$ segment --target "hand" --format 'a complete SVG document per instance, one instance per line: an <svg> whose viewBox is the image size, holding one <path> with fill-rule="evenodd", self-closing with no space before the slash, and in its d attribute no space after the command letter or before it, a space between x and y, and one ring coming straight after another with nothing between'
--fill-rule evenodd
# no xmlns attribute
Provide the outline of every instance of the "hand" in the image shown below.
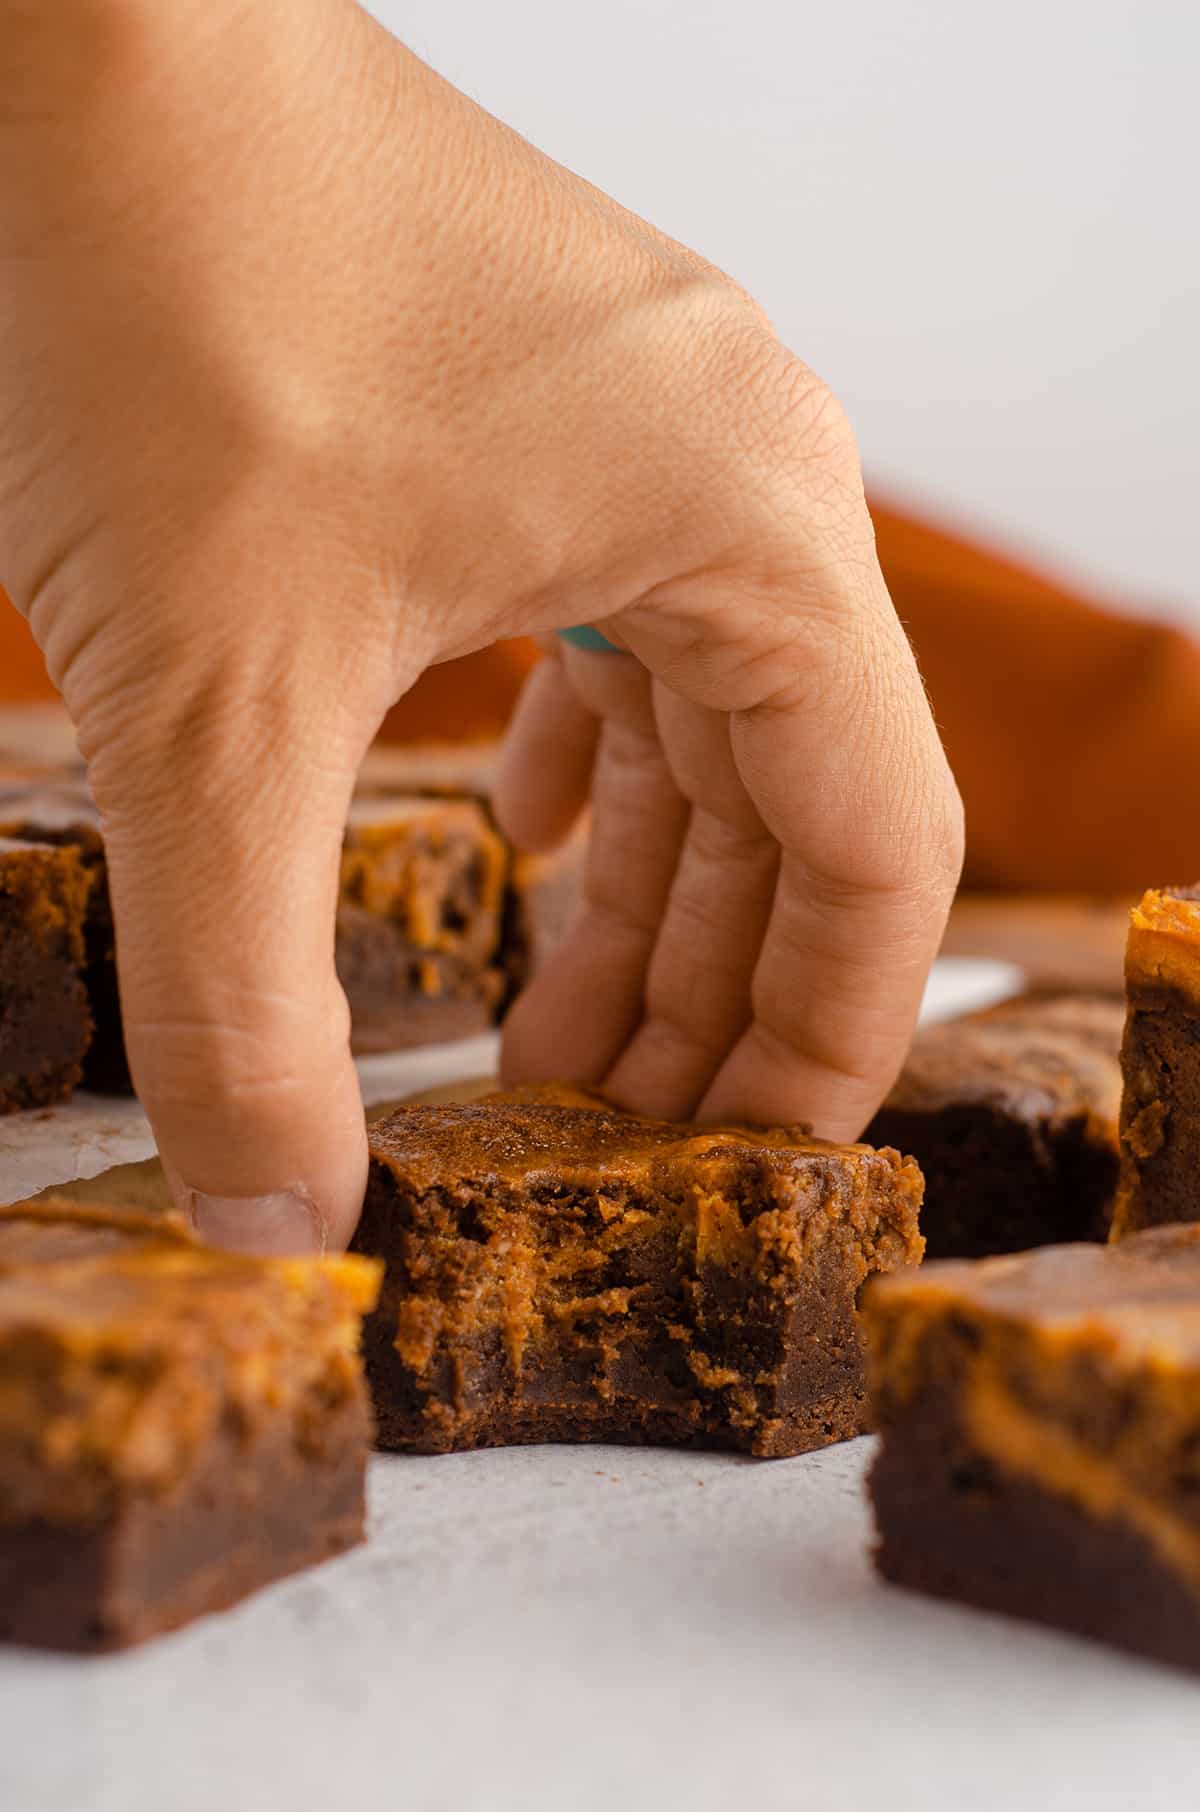
<svg viewBox="0 0 1200 1812"><path fill-rule="evenodd" d="M509 635L595 621L637 658L569 653L537 670L519 720L500 808L517 836L550 841L591 789L595 823L585 911L572 939L514 1012L505 1042L507 1074L590 1077L647 1111L809 1120L833 1138L856 1134L899 1066L959 869L960 812L913 662L878 571L853 441L838 405L732 282L531 149L430 72L349 0L64 0L61 8L0 0L0 44L15 75L0 106L0 576L28 615L79 730L107 830L131 1068L179 1190L211 1238L278 1249L349 1237L362 1199L365 1135L332 953L339 843L356 769L385 710L427 665Z"/></svg>

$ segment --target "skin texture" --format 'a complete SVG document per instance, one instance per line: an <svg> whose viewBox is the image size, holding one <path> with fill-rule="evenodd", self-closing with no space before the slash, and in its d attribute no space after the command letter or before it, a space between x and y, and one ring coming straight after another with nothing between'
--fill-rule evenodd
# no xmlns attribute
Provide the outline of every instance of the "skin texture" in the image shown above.
<svg viewBox="0 0 1200 1812"><path fill-rule="evenodd" d="M0 576L29 619L81 733L108 839L133 1074L181 1196L219 1239L278 1247L347 1239L361 1202L366 1150L332 948L338 845L356 768L385 711L426 666L507 636L592 621L636 659L570 650L534 674L514 728L499 810L519 840L549 844L591 795L595 838L581 926L512 1014L505 1040L507 1079L585 1079L645 1112L808 1120L832 1138L857 1134L898 1070L961 863L961 812L910 653L877 566L854 441L838 404L732 281L536 152L442 81L348 0L0 0L6 82L0 124Z"/></svg>

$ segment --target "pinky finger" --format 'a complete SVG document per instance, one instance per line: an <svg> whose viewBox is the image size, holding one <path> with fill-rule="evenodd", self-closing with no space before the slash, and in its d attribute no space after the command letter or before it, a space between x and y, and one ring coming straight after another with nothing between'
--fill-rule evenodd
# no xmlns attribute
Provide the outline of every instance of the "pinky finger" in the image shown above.
<svg viewBox="0 0 1200 1812"><path fill-rule="evenodd" d="M581 703L556 652L535 666L522 690L504 745L494 799L495 812L504 831L521 848L532 851L551 849L565 837L587 801L599 732L599 719Z"/></svg>

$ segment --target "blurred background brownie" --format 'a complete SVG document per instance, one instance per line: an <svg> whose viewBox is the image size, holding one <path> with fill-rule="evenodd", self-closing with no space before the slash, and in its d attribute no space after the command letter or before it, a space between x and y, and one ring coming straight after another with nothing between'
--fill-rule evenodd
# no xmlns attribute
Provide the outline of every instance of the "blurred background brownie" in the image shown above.
<svg viewBox="0 0 1200 1812"><path fill-rule="evenodd" d="M486 793L462 789L487 780L487 764L479 754L403 751L364 778L351 810L342 851L335 962L352 1011L352 1046L359 1055L455 1040L494 1028L519 988L560 938L580 892L583 834L555 856L534 858L516 852L495 826ZM83 781L64 779L50 786L0 788L0 835L71 852L89 876L81 968L95 1030L81 1064L84 1085L99 1093L125 1094L131 1087L120 1011L112 908L99 818ZM397 791L393 780L406 771L415 778L408 791ZM448 783L434 790L435 776Z"/></svg>
<svg viewBox="0 0 1200 1812"><path fill-rule="evenodd" d="M1101 997L1058 996L1019 1001L919 1031L903 1073L863 1137L871 1144L893 1146L915 1157L926 1179L921 1224L929 1257L978 1257L1066 1240L1101 1239L1106 1235L1118 1178L1119 1050L1124 1015L1120 1002Z"/></svg>
<svg viewBox="0 0 1200 1812"><path fill-rule="evenodd" d="M492 1027L508 991L502 934L511 855L482 800L459 797L391 797L355 799L343 844L336 940L337 969L351 1007L353 1046L357 1052L383 1051L470 1035Z"/></svg>
<svg viewBox="0 0 1200 1812"><path fill-rule="evenodd" d="M90 886L83 929L84 949L83 977L93 1024L92 1036L83 1063L82 1084L98 1093L127 1094L131 1088L121 1015L115 956L115 934L104 847L97 814L84 787L59 788L17 801L31 814L6 825L7 833L39 844L74 852L89 875Z"/></svg>
<svg viewBox="0 0 1200 1812"><path fill-rule="evenodd" d="M489 842L502 851L503 879L498 927L491 918L492 894L475 924L498 932L495 944L479 946L464 965L462 946L444 926L438 957L456 959L439 963L441 993L407 992L408 1012L398 996L393 1010L402 1046L462 1036L498 1023L511 1001L564 936L582 893L588 831L586 814L558 850L534 855L515 848L498 828L490 806L498 753L495 743L461 743L372 748L362 767L348 829L348 844L359 824L373 820L383 829L388 818L410 814L432 825L438 803L463 809L457 826L461 835L474 813L475 854L463 849L467 863L494 875L494 857ZM345 880L339 920L339 971L353 976L353 966L365 959L360 948L350 948L358 935L365 937L386 972L397 945L347 912ZM355 1025L355 1047L363 1051L381 1048L374 1033ZM369 1009L365 1003L356 1018L366 1028ZM377 1000L373 1016L390 1011Z"/></svg>
<svg viewBox="0 0 1200 1812"><path fill-rule="evenodd" d="M370 1128L371 1178L354 1248L387 1261L380 1307L366 1322L365 1349L382 1446L423 1452L541 1441L621 1441L724 1447L768 1457L803 1452L863 1432L865 1408L857 1294L868 1275L919 1260L920 1172L894 1152L824 1145L793 1130L678 1126L634 1118L581 1091L545 1089L492 1097L470 1105L403 1108Z"/></svg>
<svg viewBox="0 0 1200 1812"><path fill-rule="evenodd" d="M1114 1219L1114 1237L1155 1225L1200 1220L1200 887L1149 890L1130 916L1126 954L1127 1013L1122 1054L1124 1085L1121 1120L1122 1185Z"/></svg>
<svg viewBox="0 0 1200 1812"><path fill-rule="evenodd" d="M94 1026L84 983L85 928L93 878L76 850L0 837L0 1113L45 1105L67 1098L79 1080Z"/></svg>
<svg viewBox="0 0 1200 1812"><path fill-rule="evenodd" d="M870 1483L879 1532L876 1561L885 1578L914 1589L1050 1624L1200 1670L1200 1226L1149 1231L1114 1245L1063 1246L972 1263L936 1262L901 1277L879 1279L865 1294L873 1410L882 1439Z"/></svg>

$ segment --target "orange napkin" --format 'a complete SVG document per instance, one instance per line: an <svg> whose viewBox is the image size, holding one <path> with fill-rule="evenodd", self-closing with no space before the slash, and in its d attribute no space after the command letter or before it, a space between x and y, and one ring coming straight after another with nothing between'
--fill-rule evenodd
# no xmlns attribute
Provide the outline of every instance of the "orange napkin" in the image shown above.
<svg viewBox="0 0 1200 1812"><path fill-rule="evenodd" d="M880 559L895 605L912 641L966 806L967 884L983 888L1138 895L1146 885L1184 881L1200 873L1200 642L1160 622L1121 616L1011 560L872 500Z"/></svg>
<svg viewBox="0 0 1200 1812"><path fill-rule="evenodd" d="M46 673L41 655L24 620L10 603L4 592L0 589L0 703L56 697L55 690Z"/></svg>
<svg viewBox="0 0 1200 1812"><path fill-rule="evenodd" d="M1200 875L1200 642L1162 623L1121 616L995 552L876 501L872 505L883 569L920 663L968 812L967 883L982 888L1123 894ZM389 714L382 735L390 741L471 740L498 733L538 652L533 642L510 642L431 670ZM0 700L54 695L38 654L22 620L0 596Z"/></svg>

